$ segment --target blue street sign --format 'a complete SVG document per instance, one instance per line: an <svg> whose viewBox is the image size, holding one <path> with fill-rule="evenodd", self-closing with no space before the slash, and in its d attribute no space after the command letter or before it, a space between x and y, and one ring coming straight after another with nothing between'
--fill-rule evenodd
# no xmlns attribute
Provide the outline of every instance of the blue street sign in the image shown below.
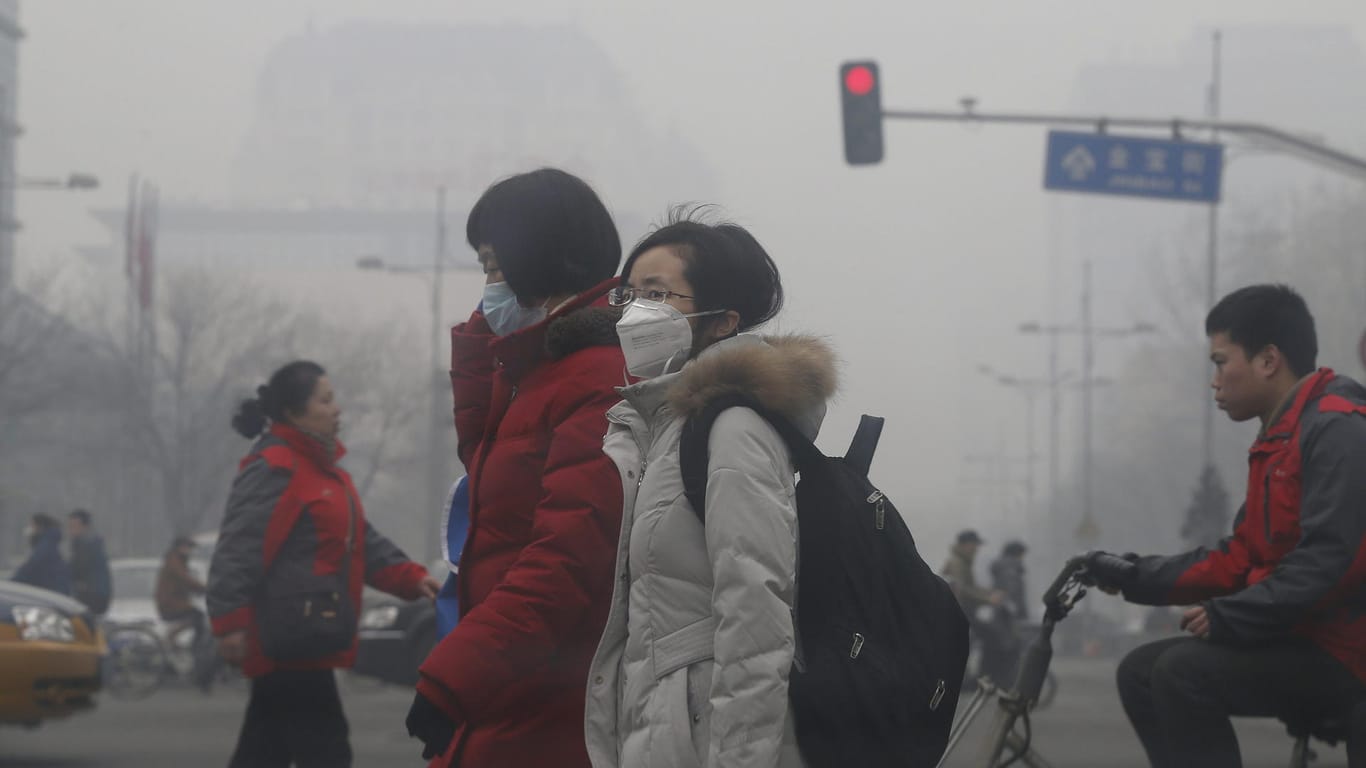
<svg viewBox="0 0 1366 768"><path fill-rule="evenodd" d="M1213 203L1220 199L1223 148L1221 144L1162 140L1091 133L1052 131L1048 134L1045 189L1099 194L1106 194Z"/></svg>

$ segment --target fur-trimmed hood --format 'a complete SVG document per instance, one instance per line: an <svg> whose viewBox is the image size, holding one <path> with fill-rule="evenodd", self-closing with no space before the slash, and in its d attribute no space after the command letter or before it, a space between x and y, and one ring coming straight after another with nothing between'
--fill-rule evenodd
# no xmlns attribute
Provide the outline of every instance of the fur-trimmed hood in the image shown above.
<svg viewBox="0 0 1366 768"><path fill-rule="evenodd" d="M686 418L697 414L718 397L738 393L751 397L766 408L785 417L807 435L814 437L824 416L827 402L839 388L836 358L828 343L819 337L797 334L766 336L743 334L713 345L683 369L669 386L666 398L673 412Z"/></svg>

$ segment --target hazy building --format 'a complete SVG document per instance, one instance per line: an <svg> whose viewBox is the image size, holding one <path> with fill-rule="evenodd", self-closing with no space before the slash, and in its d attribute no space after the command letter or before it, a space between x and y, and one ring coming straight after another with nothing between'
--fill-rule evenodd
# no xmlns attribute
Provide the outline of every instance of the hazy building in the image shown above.
<svg viewBox="0 0 1366 768"><path fill-rule="evenodd" d="M700 155L674 134L651 126L616 66L596 43L573 26L488 25L446 26L353 22L287 39L270 54L258 81L256 112L238 157L235 190L238 200L270 205L399 210L429 209L437 185L447 185L455 208L465 208L493 179L546 164L584 174L615 210L644 208L646 218L665 201L708 197L713 185ZM628 241L640 233L623 231Z"/></svg>

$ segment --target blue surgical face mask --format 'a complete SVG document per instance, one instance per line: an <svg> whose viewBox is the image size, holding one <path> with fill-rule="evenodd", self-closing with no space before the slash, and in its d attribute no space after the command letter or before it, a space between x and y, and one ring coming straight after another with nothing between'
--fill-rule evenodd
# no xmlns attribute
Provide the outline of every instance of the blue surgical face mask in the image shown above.
<svg viewBox="0 0 1366 768"><path fill-rule="evenodd" d="M539 323L548 315L544 307L527 308L520 305L515 295L505 281L485 285L483 296L483 313L493 332L499 336L504 336Z"/></svg>

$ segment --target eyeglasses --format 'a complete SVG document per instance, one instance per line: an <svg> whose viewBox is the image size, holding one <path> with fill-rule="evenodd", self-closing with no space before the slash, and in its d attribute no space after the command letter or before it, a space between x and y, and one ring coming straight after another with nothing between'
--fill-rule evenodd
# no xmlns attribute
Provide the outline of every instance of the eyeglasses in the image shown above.
<svg viewBox="0 0 1366 768"><path fill-rule="evenodd" d="M661 303L672 297L684 299L695 299L695 297L667 290L655 289L638 289L628 286L619 286L610 290L607 294L608 303L612 306L624 306L639 298Z"/></svg>

